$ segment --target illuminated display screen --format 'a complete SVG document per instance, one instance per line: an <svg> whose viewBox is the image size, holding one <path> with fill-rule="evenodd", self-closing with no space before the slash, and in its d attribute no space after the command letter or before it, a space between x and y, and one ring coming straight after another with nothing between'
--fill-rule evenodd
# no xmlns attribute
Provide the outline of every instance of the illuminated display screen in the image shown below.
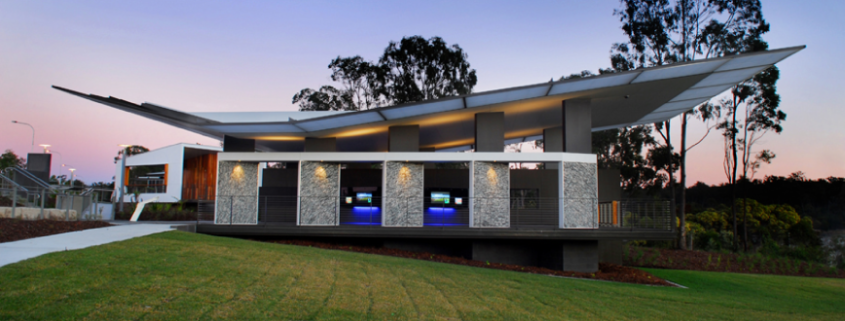
<svg viewBox="0 0 845 321"><path fill-rule="evenodd" d="M353 198L351 197L347 197L345 198L346 204L351 204L353 200Z"/></svg>
<svg viewBox="0 0 845 321"><path fill-rule="evenodd" d="M431 201L432 203L443 204L449 204L450 202L450 193L448 192L431 192Z"/></svg>
<svg viewBox="0 0 845 321"><path fill-rule="evenodd" d="M358 202L362 202L371 203L372 199L372 193L357 193L356 198L356 199Z"/></svg>
<svg viewBox="0 0 845 321"><path fill-rule="evenodd" d="M458 197L456 197L455 200L455 204L458 205L462 205L463 201L462 203L462 198Z"/></svg>

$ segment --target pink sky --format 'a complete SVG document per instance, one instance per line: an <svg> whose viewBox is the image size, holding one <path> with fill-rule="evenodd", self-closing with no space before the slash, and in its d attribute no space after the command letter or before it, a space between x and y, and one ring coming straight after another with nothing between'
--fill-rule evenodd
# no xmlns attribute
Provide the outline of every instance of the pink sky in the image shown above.
<svg viewBox="0 0 845 321"><path fill-rule="evenodd" d="M211 2L115 3L109 1L53 2L0 2L0 148L24 154L30 150L30 127L11 124L12 119L29 123L36 128L36 145L46 143L62 154L62 162L77 169L78 177L86 182L110 181L114 171L113 159L121 144L143 145L153 149L181 142L218 145L217 141L50 89L53 84L88 93L116 97L137 103L148 101L184 111L292 111L291 97L301 89L330 83L327 65L336 56L362 55L365 59L376 60L389 41L412 35L441 36L449 43L459 43L480 77L475 92L538 83L586 69L607 68L610 44L625 40L612 13L618 4L617 0L594 2L539 2L529 6L505 2L431 2L385 4L318 2L287 4L251 2L247 5ZM782 72L778 87L782 100L781 107L788 115L782 135L768 134L758 145L778 154L772 165L764 165L757 177L803 171L810 179L845 175L845 130L840 93L844 87L840 76L845 71L839 55L845 51L836 14L845 8L840 2L824 2L824 6L784 1L764 3L764 13L773 30L766 37L773 49L806 44L808 48L778 65ZM709 184L724 183L722 141L717 131L689 153L689 184L701 181ZM703 124L693 124L689 138L694 141L704 130Z"/></svg>

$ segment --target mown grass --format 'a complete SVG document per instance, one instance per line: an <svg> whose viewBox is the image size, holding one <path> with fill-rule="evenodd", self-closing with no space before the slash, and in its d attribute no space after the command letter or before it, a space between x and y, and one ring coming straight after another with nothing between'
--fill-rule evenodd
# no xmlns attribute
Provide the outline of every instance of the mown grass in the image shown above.
<svg viewBox="0 0 845 321"><path fill-rule="evenodd" d="M331 250L263 243L178 232L168 232L76 251L54 253L0 268L0 320L160 320L231 319L254 320L463 319L477 320L512 319L827 319L845 319L845 280L669 270L648 270L656 275L690 287L681 289L570 279Z"/></svg>

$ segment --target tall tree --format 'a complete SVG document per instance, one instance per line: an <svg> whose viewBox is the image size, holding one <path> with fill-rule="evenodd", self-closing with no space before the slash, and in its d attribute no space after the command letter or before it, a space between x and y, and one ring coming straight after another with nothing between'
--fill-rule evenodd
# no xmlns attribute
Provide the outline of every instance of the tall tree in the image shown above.
<svg viewBox="0 0 845 321"><path fill-rule="evenodd" d="M456 44L449 46L441 37L433 37L427 40L420 36L407 37L398 42L390 42L378 63L389 71L384 80L380 91L385 94L389 101L394 104L400 104L441 98L450 96L470 94L477 81L476 71L470 68L467 54Z"/></svg>
<svg viewBox="0 0 845 321"><path fill-rule="evenodd" d="M1 171L9 167L16 167L14 166L22 167L25 165L26 161L24 158L17 155L11 150L7 149L0 157L0 171Z"/></svg>
<svg viewBox="0 0 845 321"><path fill-rule="evenodd" d="M786 114L779 108L780 98L776 91L776 82L780 76L777 67L770 67L765 71L733 88L730 97L724 99L720 102L727 115L719 126L723 131L725 142L724 170L731 187L731 196L734 204L737 196L737 186L739 181L747 181L749 170L754 174L762 162L769 163L775 154L766 149L756 153L753 148L754 144L767 133L771 132L780 133L783 129L780 123L786 119ZM732 208L732 217L734 224L735 242L738 238L736 222L736 204ZM747 250L747 225L743 223L743 244ZM742 173L738 173L740 163L742 167ZM743 210L743 218L747 214Z"/></svg>
<svg viewBox="0 0 845 321"><path fill-rule="evenodd" d="M740 49L740 44L752 43L768 30L768 25L762 17L760 0L620 0L622 8L614 12L623 24L622 28L628 38L628 42L614 44L611 60L615 68L638 68L654 66L756 50L748 47ZM707 123L717 117L719 105L706 104L681 115L680 177L681 203L679 217L682 226L679 230L679 238L685 238L684 222L685 218L686 174L686 160L687 152L698 143L687 148L687 127L690 117L695 118ZM660 124L656 124L657 131L664 140L665 146L673 149L669 132L672 123L668 120ZM670 169L670 187L674 198L673 182ZM706 137L712 127L708 126L708 131L702 138ZM680 247L684 247L685 242L679 242Z"/></svg>
<svg viewBox="0 0 845 321"><path fill-rule="evenodd" d="M307 88L294 95L292 102L300 105L300 110L360 110L434 99L471 93L477 82L476 70L472 69L462 48L456 44L449 46L441 37L424 38L420 36L405 37L399 42L391 41L377 62L369 62L359 56L335 58L328 66L332 71L332 80L341 84L340 89L330 85L323 86L318 90Z"/></svg>
<svg viewBox="0 0 845 321"><path fill-rule="evenodd" d="M137 145L132 145L122 149L118 152L116 158L115 156L114 160L116 164L124 155L127 156L131 156L141 154L149 151L149 149L143 146Z"/></svg>

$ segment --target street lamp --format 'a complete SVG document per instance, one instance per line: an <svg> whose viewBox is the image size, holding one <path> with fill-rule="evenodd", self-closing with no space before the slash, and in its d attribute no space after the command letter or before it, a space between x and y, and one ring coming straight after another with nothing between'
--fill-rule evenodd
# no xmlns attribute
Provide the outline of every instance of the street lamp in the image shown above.
<svg viewBox="0 0 845 321"><path fill-rule="evenodd" d="M47 144L40 144L39 146L43 148L45 154L49 152L48 147L51 147L51 145Z"/></svg>
<svg viewBox="0 0 845 321"><path fill-rule="evenodd" d="M54 153L59 155L60 157L60 164L59 168L58 175L56 175L58 181L58 177L61 175L62 171L62 167L65 167L65 165L63 162L63 157L61 153L57 151L53 150L46 150L46 152L50 153Z"/></svg>
<svg viewBox="0 0 845 321"><path fill-rule="evenodd" d="M34 143L35 131L33 126L27 123L16 121L18 120L12 120L12 123L15 124L20 124L29 126L32 130L32 134L31 151L29 152L32 152L34 148L35 144Z"/></svg>
<svg viewBox="0 0 845 321"><path fill-rule="evenodd" d="M73 187L75 170L77 169L73 168L70 168L69 170L71 173L71 177L70 186L71 190Z"/></svg>

